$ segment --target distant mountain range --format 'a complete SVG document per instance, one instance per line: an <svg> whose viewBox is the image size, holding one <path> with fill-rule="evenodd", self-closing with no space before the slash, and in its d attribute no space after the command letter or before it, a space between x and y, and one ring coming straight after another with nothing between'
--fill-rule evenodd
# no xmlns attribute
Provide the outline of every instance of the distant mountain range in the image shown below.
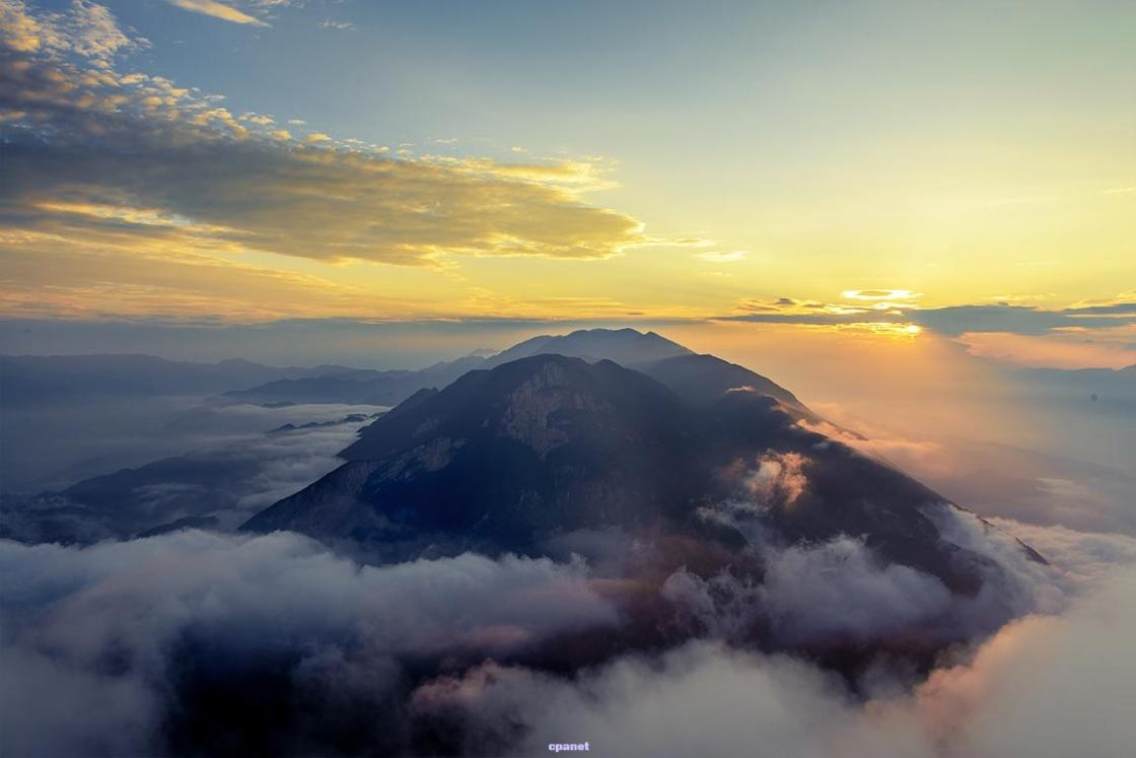
<svg viewBox="0 0 1136 758"><path fill-rule="evenodd" d="M303 377L278 379L250 388L224 393L229 399L260 404L287 403L347 403L397 405L420 389L444 387L470 370L492 367L537 354L556 354L592 360L608 359L630 366L690 353L687 349L652 332L643 333L630 329L611 330L593 329L555 336L545 335L534 337L496 354L475 354L452 361L442 362L418 371L337 371Z"/></svg>
<svg viewBox="0 0 1136 758"><path fill-rule="evenodd" d="M276 367L235 358L213 363L173 361L149 355L109 354L62 356L0 356L0 404L9 409L51 405L93 398L217 395L229 401L263 405L324 404L396 405L423 388L442 388L470 370L489 368L536 354L556 354L593 361L607 359L633 368L692 351L653 332L642 333L632 329L591 329L563 335L543 335L529 339L498 353L483 351L418 370L374 370L331 364L308 367ZM1097 369L1070 370L1018 369L1014 372L1033 392L1047 391L1066 398L1129 406L1136 401L1136 365L1119 370Z"/></svg>
<svg viewBox="0 0 1136 758"><path fill-rule="evenodd" d="M316 454L333 462L334 448L321 453L311 449L309 432L344 429L343 439L348 439L351 430L372 418L365 414L352 414L335 420L282 425L260 437L166 457L82 480L62 489L24 495L3 492L0 511L0 538L32 543L88 544L109 539L126 539L185 528L233 529L256 511L244 503L266 492L276 494L263 504L288 491L272 488L299 486L331 466L306 474Z"/></svg>
<svg viewBox="0 0 1136 758"><path fill-rule="evenodd" d="M317 376L328 377L349 374L358 370L340 366L324 365L310 368L274 367L237 359L211 363L172 361L145 355L108 354L103 355L51 356L0 356L0 397L6 407L21 407L60 403L91 397L129 397L175 395L203 395L256 386L273 381Z"/></svg>
<svg viewBox="0 0 1136 758"><path fill-rule="evenodd" d="M225 392L223 396L226 400L264 405L315 403L356 404L393 406L400 403L419 389L447 385L465 372L485 365L485 357L468 356L457 360L440 363L421 370L344 370L303 377L277 379L253 387Z"/></svg>

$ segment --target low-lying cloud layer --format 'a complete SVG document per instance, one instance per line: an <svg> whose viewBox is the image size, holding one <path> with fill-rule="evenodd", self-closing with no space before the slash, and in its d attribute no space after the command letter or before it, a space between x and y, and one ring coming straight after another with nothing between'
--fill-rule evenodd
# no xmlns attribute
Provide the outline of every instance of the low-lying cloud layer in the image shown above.
<svg viewBox="0 0 1136 758"><path fill-rule="evenodd" d="M478 729L473 745L491 743L507 724L521 721L531 728L515 755L537 755L549 742L590 741L591 751L606 755L653 756L710 756L765 755L792 758L880 756L914 758L962 758L966 756L1112 757L1124 754L1136 736L1131 717L1131 686L1136 670L1127 642L1136 631L1136 572L1127 569L1060 616L1033 616L1005 628L965 663L940 669L911 693L896 694L883 680L868 701L852 696L841 681L797 659L755 654L697 641L657 659L627 657L570 682L522 669L487 664L458 679L442 679L419 688L414 701L416 709L460 712Z"/></svg>
<svg viewBox="0 0 1136 758"><path fill-rule="evenodd" d="M680 571L668 583L673 607L716 617L697 638L665 653L627 652L568 678L524 658L594 630L602 637L626 622L611 583L580 562L468 556L383 567L361 567L302 537L283 533L247 539L192 531L82 549L0 543L0 566L5 574L0 714L5 755L129 755L197 750L268 751L278 755L434 753L442 749L484 755L544 753L548 742L590 742L592 751L607 755L737 755L822 756L1111 755L1135 738L1124 715L1134 669L1127 647L1136 626L1136 575L1122 567L1136 559L1136 541L1129 538L1003 524L1029 538L1049 557L1051 566L1019 561L1016 580L1032 591L1031 608L1047 612L1004 627L972 655L959 651L921 682L885 659L852 682L787 655L763 654L733 646L721 588L702 586ZM769 579L753 593L786 634L829 633L834 624L876 641L948 601L924 576L878 567L855 540L773 554ZM956 523L956 539L990 540L989 532L975 519ZM1007 536L994 538L1008 551L1015 542Z"/></svg>
<svg viewBox="0 0 1136 758"><path fill-rule="evenodd" d="M190 705L182 688L198 674L207 681L215 665L238 686L242 672L281 672L297 691L331 703L356 696L368 703L382 702L399 687L402 667L447 656L493 656L519 650L557 632L615 623L615 610L586 585L582 567L509 557L497 562L473 555L380 568L360 567L299 536L279 534L248 540L193 531L164 537L99 545L81 551L50 545L31 547L1 543L0 558L5 574L2 718L6 755L152 755L168 709ZM304 753L302 722L279 726L282 751ZM255 729L252 711L230 715L231 723L215 725L218 730ZM397 713L388 713L383 728L393 727ZM316 713L314 719L334 719L334 714Z"/></svg>
<svg viewBox="0 0 1136 758"><path fill-rule="evenodd" d="M0 535L26 542L54 541L88 543L103 539L133 536L182 521L230 531L270 504L299 490L343 463L336 455L354 440L358 429L371 421L377 406L297 406L270 409L246 405L197 406L159 417L160 404L143 404L152 423L139 429L123 418L122 403L94 404L94 409L68 408L61 410L62 424L51 424L48 412L18 414L19 422L3 438L26 449L9 463L13 467L38 455L64 471L71 457L83 461L94 449L98 476L76 477L59 486L40 485L28 494L4 493ZM57 442L60 434L70 434L72 449ZM15 490L15 482L30 481L10 475L4 481Z"/></svg>

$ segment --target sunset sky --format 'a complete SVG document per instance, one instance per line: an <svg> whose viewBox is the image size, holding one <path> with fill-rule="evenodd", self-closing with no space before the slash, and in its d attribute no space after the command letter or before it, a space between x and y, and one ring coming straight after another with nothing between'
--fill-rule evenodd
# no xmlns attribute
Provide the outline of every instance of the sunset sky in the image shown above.
<svg viewBox="0 0 1136 758"><path fill-rule="evenodd" d="M1032 366L1119 368L1136 362L1136 7L1128 2L535 3L161 0L29 3L0 0L0 311L10 331L23 322L241 325L335 318L335 322L667 324L734 335L738 326L786 335L826 332L908 342L939 336L975 354Z"/></svg>

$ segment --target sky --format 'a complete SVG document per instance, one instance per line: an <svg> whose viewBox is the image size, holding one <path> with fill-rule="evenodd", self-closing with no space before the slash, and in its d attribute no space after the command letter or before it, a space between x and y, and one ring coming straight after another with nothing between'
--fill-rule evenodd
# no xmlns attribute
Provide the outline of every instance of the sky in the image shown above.
<svg viewBox="0 0 1136 758"><path fill-rule="evenodd" d="M1127 2L847 3L411 3L179 0L32 3L0 0L0 260L0 317L17 322L250 325L329 318L363 323L586 322L793 325L805 332L843 330L907 341L933 331L977 354L1029 365L1120 368L1136 362L1136 7Z"/></svg>

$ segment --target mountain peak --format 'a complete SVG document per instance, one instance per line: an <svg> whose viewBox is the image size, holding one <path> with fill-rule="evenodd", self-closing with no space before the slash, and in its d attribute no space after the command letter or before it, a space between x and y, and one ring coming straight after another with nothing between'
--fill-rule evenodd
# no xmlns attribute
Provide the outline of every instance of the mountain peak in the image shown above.
<svg viewBox="0 0 1136 758"><path fill-rule="evenodd" d="M789 392L742 368L710 356L679 356L636 370L614 363L541 352L490 368L471 371L440 391L422 394L373 422L341 456L348 461L338 470L253 517L243 529L260 532L287 529L330 540L358 542L387 561L468 551L541 553L552 539L580 531L616 529L632 535L666 534L699 547L699 555L718 568L745 559L737 550L749 527L734 527L731 504L748 503L742 510L763 522L761 528L785 543L819 543L844 535L861 535L884 561L901 563L939 578L951 589L972 594L981 583L966 552L944 542L928 511L946 502L941 496L893 469L797 425L803 408Z"/></svg>
<svg viewBox="0 0 1136 758"><path fill-rule="evenodd" d="M607 329L602 327L575 331L564 335L542 335L528 339L494 356L490 361L494 366L521 358L544 353L551 353L580 358L593 362L598 360L607 359L628 366L660 360L680 355L692 354L690 350L651 331L641 332L632 328Z"/></svg>

